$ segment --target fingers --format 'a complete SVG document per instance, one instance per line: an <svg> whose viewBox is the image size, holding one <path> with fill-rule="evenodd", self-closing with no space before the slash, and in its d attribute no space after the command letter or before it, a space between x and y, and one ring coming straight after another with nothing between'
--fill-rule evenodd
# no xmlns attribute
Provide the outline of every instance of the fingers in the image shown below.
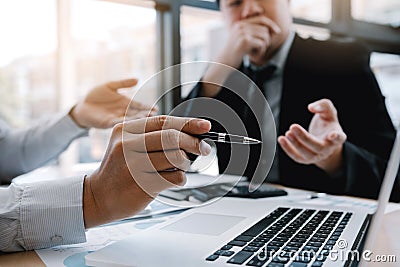
<svg viewBox="0 0 400 267"><path fill-rule="evenodd" d="M302 158L300 154L296 149L294 146L286 136L281 136L278 138L278 142L285 153L291 158L297 162L300 162L301 157Z"/></svg>
<svg viewBox="0 0 400 267"><path fill-rule="evenodd" d="M250 18L244 21L256 24L261 25L268 28L269 29L274 33L277 34L281 33L281 30L279 26L272 20L265 16L258 16Z"/></svg>
<svg viewBox="0 0 400 267"><path fill-rule="evenodd" d="M128 110L125 115L125 122L130 122L128 121L135 120L150 117L152 117L156 115L157 114L153 111L149 110L144 110L140 111L136 110Z"/></svg>
<svg viewBox="0 0 400 267"><path fill-rule="evenodd" d="M124 123L124 130L130 133L139 134L169 129L173 129L191 134L202 134L208 132L211 128L211 124L208 120L188 118L167 116L156 116L154 117L127 122Z"/></svg>
<svg viewBox="0 0 400 267"><path fill-rule="evenodd" d="M117 91L118 89L132 87L136 85L137 85L138 81L137 79L133 78L132 79L128 79L116 81L109 82L105 85L109 88L114 91Z"/></svg>
<svg viewBox="0 0 400 267"><path fill-rule="evenodd" d="M326 141L331 142L333 144L340 144L344 143L347 139L347 135L343 132L334 132L336 131L329 133L327 136Z"/></svg>
<svg viewBox="0 0 400 267"><path fill-rule="evenodd" d="M345 133L341 131L333 131L324 135L323 139L318 139L318 137L314 136L298 125L292 125L285 135L278 138L278 142L287 155L297 162L304 164L316 164L321 161L327 158L338 148L346 141L347 137Z"/></svg>
<svg viewBox="0 0 400 267"><path fill-rule="evenodd" d="M259 24L252 23L246 22L242 22L235 25L233 37L235 42L239 45L240 50L247 53L253 52L253 50L261 51L265 51L269 47L271 38L269 29L266 27Z"/></svg>
<svg viewBox="0 0 400 267"><path fill-rule="evenodd" d="M191 162L188 157L186 153L182 150L176 149L178 150L172 150L161 152L146 153L142 153L138 156L136 160L140 161L142 164L138 167L140 171L151 173L152 172L158 172L165 171L173 169L177 169L185 171L189 169Z"/></svg>
<svg viewBox="0 0 400 267"><path fill-rule="evenodd" d="M337 111L332 102L328 99L322 99L310 104L309 103L308 109L313 113L318 113L323 119L328 120L338 120L337 115Z"/></svg>
<svg viewBox="0 0 400 267"><path fill-rule="evenodd" d="M167 181L177 186L183 186L186 182L186 176L184 172L179 170L175 171L169 172L161 172L160 175Z"/></svg>
<svg viewBox="0 0 400 267"><path fill-rule="evenodd" d="M295 124L290 127L290 129L286 135L290 135L291 138L294 139L300 144L310 151L314 153L319 153L324 147L324 142L318 139L305 130L304 128L297 124Z"/></svg>
<svg viewBox="0 0 400 267"><path fill-rule="evenodd" d="M310 151L289 134L278 138L278 141L285 153L294 160L299 163L306 164L312 163L312 162L315 158L318 155Z"/></svg>
<svg viewBox="0 0 400 267"><path fill-rule="evenodd" d="M150 132L144 135L138 135L128 133L124 133L124 143L125 147L132 151L141 152L141 153L148 152L181 149L189 153L200 155L208 155L211 151L211 147L205 142L195 137L179 131L174 129L169 129L167 130Z"/></svg>
<svg viewBox="0 0 400 267"><path fill-rule="evenodd" d="M169 170L167 171L163 171L156 173L143 173L143 172L139 175L135 177L135 182L148 194L154 198L160 192L166 189L176 186L183 186L186 182L186 177L184 171L180 170Z"/></svg>

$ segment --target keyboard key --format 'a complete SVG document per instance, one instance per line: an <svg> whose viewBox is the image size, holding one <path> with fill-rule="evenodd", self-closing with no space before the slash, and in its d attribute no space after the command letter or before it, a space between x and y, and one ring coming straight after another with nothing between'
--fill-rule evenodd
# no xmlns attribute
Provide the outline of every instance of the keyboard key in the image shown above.
<svg viewBox="0 0 400 267"><path fill-rule="evenodd" d="M323 262L319 261L317 261L313 263L311 267L319 267L323 266Z"/></svg>
<svg viewBox="0 0 400 267"><path fill-rule="evenodd" d="M257 247L261 247L265 245L265 243L259 242L252 242L248 244L251 246Z"/></svg>
<svg viewBox="0 0 400 267"><path fill-rule="evenodd" d="M246 251L240 251L230 259L229 258L228 263L235 264L242 264L254 254L254 253Z"/></svg>
<svg viewBox="0 0 400 267"><path fill-rule="evenodd" d="M278 256L274 258L273 259L272 261L277 263L281 263L285 264L289 262L290 258Z"/></svg>
<svg viewBox="0 0 400 267"><path fill-rule="evenodd" d="M289 267L307 267L307 263L297 262L292 262Z"/></svg>
<svg viewBox="0 0 400 267"><path fill-rule="evenodd" d="M226 245L222 247L221 250L229 250L234 246L230 245Z"/></svg>
<svg viewBox="0 0 400 267"><path fill-rule="evenodd" d="M302 250L303 251L312 251L316 252L320 249L318 247L308 246L304 246Z"/></svg>
<svg viewBox="0 0 400 267"><path fill-rule="evenodd" d="M328 240L326 244L329 245L335 245L336 241L337 240Z"/></svg>
<svg viewBox="0 0 400 267"><path fill-rule="evenodd" d="M270 246L268 245L266 249L267 249L268 253L271 253L268 255L271 255L279 250L281 248L274 246Z"/></svg>
<svg viewBox="0 0 400 267"><path fill-rule="evenodd" d="M257 247L248 246L244 248L243 247L243 251L254 252L256 252L261 248Z"/></svg>
<svg viewBox="0 0 400 267"><path fill-rule="evenodd" d="M228 243L228 245L229 245L242 247L246 245L248 243L241 241L236 241L234 240Z"/></svg>
<svg viewBox="0 0 400 267"><path fill-rule="evenodd" d="M241 235L237 237L233 240L237 241L241 241L248 242L252 240L254 238L250 236Z"/></svg>
<svg viewBox="0 0 400 267"><path fill-rule="evenodd" d="M259 237L253 240L256 242L261 242L266 243L270 240L267 238L265 238Z"/></svg>
<svg viewBox="0 0 400 267"><path fill-rule="evenodd" d="M273 218L266 217L254 225L244 232L241 234L244 235L255 237L262 231L276 221L276 220L277 219Z"/></svg>
<svg viewBox="0 0 400 267"><path fill-rule="evenodd" d="M265 254L259 254L261 255L256 255L245 265L250 266L262 266L269 260L268 257L265 257Z"/></svg>
<svg viewBox="0 0 400 267"><path fill-rule="evenodd" d="M271 241L271 242L267 244L269 245L279 247L284 246L282 245L286 242L278 241Z"/></svg>
<svg viewBox="0 0 400 267"><path fill-rule="evenodd" d="M219 256L214 254L212 255L211 255L205 259L208 261L214 261L219 258Z"/></svg>
<svg viewBox="0 0 400 267"><path fill-rule="evenodd" d="M308 242L307 245L310 246L317 247L321 247L323 243L321 242Z"/></svg>
<svg viewBox="0 0 400 267"><path fill-rule="evenodd" d="M297 247L298 248L302 246L304 244L301 242L297 242L291 241L293 242L289 242L287 245L291 247Z"/></svg>
<svg viewBox="0 0 400 267"><path fill-rule="evenodd" d="M296 258L296 262L303 263L309 263L313 257L313 255L311 254L309 255L306 254L302 255L298 255Z"/></svg>
<svg viewBox="0 0 400 267"><path fill-rule="evenodd" d="M271 263L268 264L267 267L284 267L284 264L271 262Z"/></svg>
<svg viewBox="0 0 400 267"><path fill-rule="evenodd" d="M221 256L229 257L233 255L235 252L233 251L222 251L220 255Z"/></svg>
<svg viewBox="0 0 400 267"><path fill-rule="evenodd" d="M289 246L287 246L282 249L285 251L289 251L287 252L296 251L300 248Z"/></svg>

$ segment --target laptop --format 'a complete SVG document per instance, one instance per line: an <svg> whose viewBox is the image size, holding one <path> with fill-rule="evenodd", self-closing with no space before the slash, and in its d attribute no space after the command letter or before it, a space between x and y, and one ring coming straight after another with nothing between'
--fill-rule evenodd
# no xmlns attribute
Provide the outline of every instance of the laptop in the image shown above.
<svg viewBox="0 0 400 267"><path fill-rule="evenodd" d="M171 266L199 267L204 266L251 266L288 267L351 266L359 263L356 255L363 246L365 236L368 237L364 248L371 248L378 233L379 226L395 180L400 161L400 132L398 131L384 179L379 197L378 208L369 227L372 216L366 210L347 208L337 208L288 203L271 199L242 199L225 197L211 204L183 212L170 220L110 245L86 256L86 264L90 266L125 266L148 267Z"/></svg>

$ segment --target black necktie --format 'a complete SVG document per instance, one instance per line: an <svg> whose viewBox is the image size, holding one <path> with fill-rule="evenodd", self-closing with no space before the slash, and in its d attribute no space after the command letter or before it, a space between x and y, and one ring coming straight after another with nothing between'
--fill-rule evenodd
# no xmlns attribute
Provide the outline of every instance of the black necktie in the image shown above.
<svg viewBox="0 0 400 267"><path fill-rule="evenodd" d="M256 84L257 88L261 91L265 98L265 96L264 83L270 79L273 75L277 68L275 65L268 65L268 66L254 70L253 68L249 67L248 67L244 69L244 73ZM249 118L249 114L251 111L249 105L255 104L256 106L251 107L256 111L254 112L262 112L263 107L259 106L266 102L264 100L260 101L262 99L258 99L257 103L250 103L255 101L250 101L245 105L243 113L245 119Z"/></svg>
<svg viewBox="0 0 400 267"><path fill-rule="evenodd" d="M268 66L255 70L253 68L249 67L245 68L245 73L257 86L261 91L265 94L263 86L265 82L269 80L273 75L277 68L275 65L268 65Z"/></svg>
<svg viewBox="0 0 400 267"><path fill-rule="evenodd" d="M249 136L258 140L262 140L262 136L261 132L262 124L264 120L265 104L266 103L264 85L268 80L270 80L276 70L277 69L275 65L269 65L265 67L257 70L255 70L249 67L244 69L244 73L255 83L258 88L257 90L261 90L264 97L259 97L259 94L255 93L252 97L251 95L243 109L243 116L242 118ZM261 146L250 146L250 156L247 167L244 175L250 178L253 177L255 171L259 161L260 161L261 150ZM248 90L254 85L249 84Z"/></svg>

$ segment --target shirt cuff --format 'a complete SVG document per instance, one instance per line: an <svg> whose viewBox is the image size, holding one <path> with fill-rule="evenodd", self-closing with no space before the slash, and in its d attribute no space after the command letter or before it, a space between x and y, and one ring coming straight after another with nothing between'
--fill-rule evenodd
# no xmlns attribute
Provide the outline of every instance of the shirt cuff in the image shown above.
<svg viewBox="0 0 400 267"><path fill-rule="evenodd" d="M20 220L23 244L25 250L30 250L69 244L86 242L83 212L83 177L35 183L25 185L21 199L20 212Z"/></svg>
<svg viewBox="0 0 400 267"><path fill-rule="evenodd" d="M61 117L60 122L60 126L64 128L67 132L75 133L75 135L79 136L83 136L88 135L88 133L89 129L80 127L72 118L68 113L67 114L63 114L63 117Z"/></svg>

